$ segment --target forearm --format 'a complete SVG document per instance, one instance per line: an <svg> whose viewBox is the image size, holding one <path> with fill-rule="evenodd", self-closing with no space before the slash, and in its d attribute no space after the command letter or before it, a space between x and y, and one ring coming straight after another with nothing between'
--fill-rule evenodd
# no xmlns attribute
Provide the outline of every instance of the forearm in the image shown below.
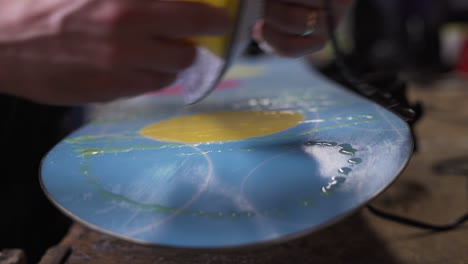
<svg viewBox="0 0 468 264"><path fill-rule="evenodd" d="M46 35L50 35L56 33L64 23L64 19L71 13L89 0L75 0L71 1L55 0L0 0L0 43L5 42L11 42L24 40Z"/></svg>
<svg viewBox="0 0 468 264"><path fill-rule="evenodd" d="M0 93L9 94L43 103L54 104L76 104L107 101L122 97L132 96L163 88L173 83L178 74L191 65L196 55L196 50L193 44L180 40L196 36L224 35L229 25L229 18L224 10L198 3L178 1L132 0L0 0ZM151 65L150 69L144 71L140 70L142 65Z"/></svg>

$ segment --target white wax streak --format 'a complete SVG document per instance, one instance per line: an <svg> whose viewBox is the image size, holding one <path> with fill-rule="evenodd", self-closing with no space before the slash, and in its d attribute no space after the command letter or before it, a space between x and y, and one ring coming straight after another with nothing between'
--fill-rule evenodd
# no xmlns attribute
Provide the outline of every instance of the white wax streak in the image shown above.
<svg viewBox="0 0 468 264"><path fill-rule="evenodd" d="M192 104L198 101L215 88L222 72L225 63L226 62L219 57L215 55L205 48L201 47L197 47L197 56L194 64L178 76L176 83L182 86L184 102L186 105Z"/></svg>

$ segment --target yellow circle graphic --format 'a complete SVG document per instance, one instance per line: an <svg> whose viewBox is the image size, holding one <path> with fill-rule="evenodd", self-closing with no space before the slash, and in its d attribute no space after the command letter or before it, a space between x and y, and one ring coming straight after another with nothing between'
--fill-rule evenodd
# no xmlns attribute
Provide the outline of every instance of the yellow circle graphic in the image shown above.
<svg viewBox="0 0 468 264"><path fill-rule="evenodd" d="M201 143L223 141L232 141L267 135L282 131L296 125L304 119L304 115L296 112L288 111L234 111L230 112L220 112L206 113L177 117L152 124L141 129L140 133L145 137L160 141L188 143Z"/></svg>

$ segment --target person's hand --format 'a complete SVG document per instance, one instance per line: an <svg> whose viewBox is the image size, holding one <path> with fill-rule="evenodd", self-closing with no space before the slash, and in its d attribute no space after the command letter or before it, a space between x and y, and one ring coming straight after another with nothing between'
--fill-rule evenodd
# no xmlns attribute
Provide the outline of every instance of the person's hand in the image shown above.
<svg viewBox="0 0 468 264"><path fill-rule="evenodd" d="M121 97L135 95L169 86L175 80L177 73L190 66L194 60L195 50L193 45L180 39L196 36L223 34L228 28L228 16L223 10L196 3L162 0L0 0L0 92L29 99L38 102L54 104L72 104L105 101Z"/></svg>
<svg viewBox="0 0 468 264"><path fill-rule="evenodd" d="M257 24L254 34L254 38L259 42L263 42L272 48L278 54L290 57L300 57L318 51L323 48L328 39L326 19L326 14L324 8L324 0L266 0L264 21ZM339 22L346 11L351 4L352 0L328 0L332 2L335 21L335 25Z"/></svg>

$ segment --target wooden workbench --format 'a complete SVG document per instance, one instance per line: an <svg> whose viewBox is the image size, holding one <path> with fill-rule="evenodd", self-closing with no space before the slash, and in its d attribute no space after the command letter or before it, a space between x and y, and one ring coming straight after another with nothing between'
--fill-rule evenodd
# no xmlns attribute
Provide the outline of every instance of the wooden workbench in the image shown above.
<svg viewBox="0 0 468 264"><path fill-rule="evenodd" d="M307 237L282 244L259 248L225 252L205 252L156 248L137 245L94 232L78 224L74 225L60 244L48 251L40 264L61 263L71 264L92 263L130 263L134 264L147 263L168 264L191 263L323 263L352 263L413 264L448 263L459 264L468 263L468 225L450 232L431 232L398 224L377 217L364 208L347 219ZM446 81L434 87L426 88L412 88L411 97L423 101L426 107L425 117L418 125L416 130L419 138L419 152L413 158L404 173L385 193L371 203L387 211L438 224L443 224L452 220L468 210L468 88L456 81ZM67 252L67 248L71 249L70 254L65 256L62 263L57 260Z"/></svg>

